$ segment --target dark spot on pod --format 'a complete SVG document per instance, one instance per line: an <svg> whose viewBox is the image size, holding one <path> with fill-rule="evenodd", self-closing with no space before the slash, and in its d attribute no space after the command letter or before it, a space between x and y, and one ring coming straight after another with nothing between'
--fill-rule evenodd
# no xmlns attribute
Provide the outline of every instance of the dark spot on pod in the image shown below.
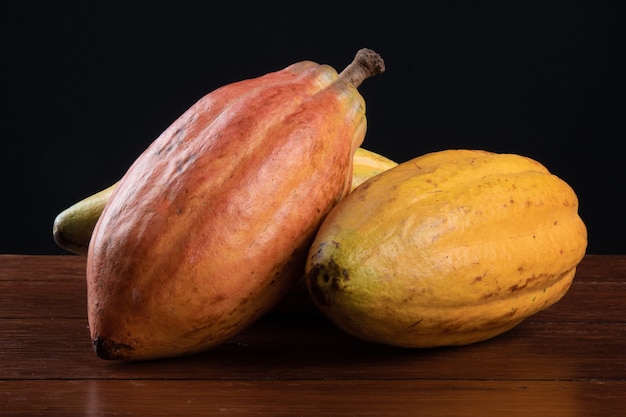
<svg viewBox="0 0 626 417"><path fill-rule="evenodd" d="M331 301L328 296L331 291L338 292L344 289L346 283L350 278L347 270L340 267L332 258L327 264L316 264L310 271L307 276L311 295L317 304L327 307L331 306Z"/></svg>
<svg viewBox="0 0 626 417"><path fill-rule="evenodd" d="M319 283L320 277L323 282L329 279L328 275L324 269L322 265L316 264L309 272L306 277L306 279L309 285L310 294L316 304L326 307L330 307L330 301L327 297L324 291L320 282Z"/></svg>
<svg viewBox="0 0 626 417"><path fill-rule="evenodd" d="M92 342L95 352L98 357L102 359L109 360L114 360L125 359L129 357L133 349L130 345L127 344L117 343L109 339L101 337L96 337Z"/></svg>

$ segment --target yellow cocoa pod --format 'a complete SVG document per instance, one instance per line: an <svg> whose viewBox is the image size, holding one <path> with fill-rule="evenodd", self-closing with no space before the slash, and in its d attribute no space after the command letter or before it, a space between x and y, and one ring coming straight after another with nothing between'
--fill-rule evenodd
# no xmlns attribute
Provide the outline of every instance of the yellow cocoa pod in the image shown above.
<svg viewBox="0 0 626 417"><path fill-rule="evenodd" d="M353 190L368 179L397 165L396 162L380 154L367 150L360 146L355 152L353 159L353 172L351 190Z"/></svg>
<svg viewBox="0 0 626 417"><path fill-rule="evenodd" d="M87 256L89 242L95 226L102 212L115 188L118 183L115 183L75 203L58 213L53 222L53 238L58 246L68 251L78 255Z"/></svg>
<svg viewBox="0 0 626 417"><path fill-rule="evenodd" d="M447 150L432 153L409 160L372 178L344 198L329 214L318 231L307 260L305 281L314 304L336 325L354 336L370 341L403 347L430 347L468 344L488 339L509 330L526 318L554 304L567 292L587 246L587 230L578 213L578 199L572 188L537 161L516 154L499 154L476 150Z"/></svg>

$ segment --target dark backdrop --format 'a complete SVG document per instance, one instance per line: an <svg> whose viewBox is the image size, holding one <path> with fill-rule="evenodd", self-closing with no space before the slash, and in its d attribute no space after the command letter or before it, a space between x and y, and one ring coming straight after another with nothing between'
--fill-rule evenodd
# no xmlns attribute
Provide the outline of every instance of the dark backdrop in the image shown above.
<svg viewBox="0 0 626 417"><path fill-rule="evenodd" d="M276 70L306 58L341 69L350 62L357 49L367 47L378 51L386 61L387 72L366 81L360 89L368 105L369 130L363 146L400 162L430 151L452 148L471 148L522 154L537 159L572 186L580 198L580 212L589 229L589 253L626 253L624 212L621 205L623 189L622 147L626 134L624 2L500 2L487 7L468 2L383 2L361 7L358 2L293 2L272 8L262 2L222 1L170 4L158 2L140 6L131 1L120 7L108 2L81 2L71 6L66 2L5 2L1 29L3 100L1 168L2 187L0 253L61 254L52 237L52 221L60 210L116 181L144 148L183 111L204 94L224 84Z"/></svg>

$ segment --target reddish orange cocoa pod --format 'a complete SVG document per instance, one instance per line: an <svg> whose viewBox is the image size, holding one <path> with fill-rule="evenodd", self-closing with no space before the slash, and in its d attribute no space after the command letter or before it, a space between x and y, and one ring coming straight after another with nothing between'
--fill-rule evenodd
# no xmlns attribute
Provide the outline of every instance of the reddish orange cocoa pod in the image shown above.
<svg viewBox="0 0 626 417"><path fill-rule="evenodd" d="M281 299L303 272L308 249L323 218L351 188L353 152L362 144L366 131L365 103L357 88L363 80L385 70L381 57L374 52L363 48L340 75L331 66L305 61L260 77L229 84L206 95L183 114L141 154L118 183L94 229L87 257L88 319L96 356L105 359L147 359L192 354L222 343L260 318Z"/></svg>

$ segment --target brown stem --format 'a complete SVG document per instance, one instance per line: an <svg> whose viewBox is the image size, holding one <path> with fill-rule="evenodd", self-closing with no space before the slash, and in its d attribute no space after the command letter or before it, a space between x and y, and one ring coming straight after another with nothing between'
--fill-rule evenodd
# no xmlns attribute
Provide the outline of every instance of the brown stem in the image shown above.
<svg viewBox="0 0 626 417"><path fill-rule="evenodd" d="M353 61L339 74L339 78L352 85L357 88L365 79L385 71L385 65L381 56L371 49L363 48L358 51Z"/></svg>

